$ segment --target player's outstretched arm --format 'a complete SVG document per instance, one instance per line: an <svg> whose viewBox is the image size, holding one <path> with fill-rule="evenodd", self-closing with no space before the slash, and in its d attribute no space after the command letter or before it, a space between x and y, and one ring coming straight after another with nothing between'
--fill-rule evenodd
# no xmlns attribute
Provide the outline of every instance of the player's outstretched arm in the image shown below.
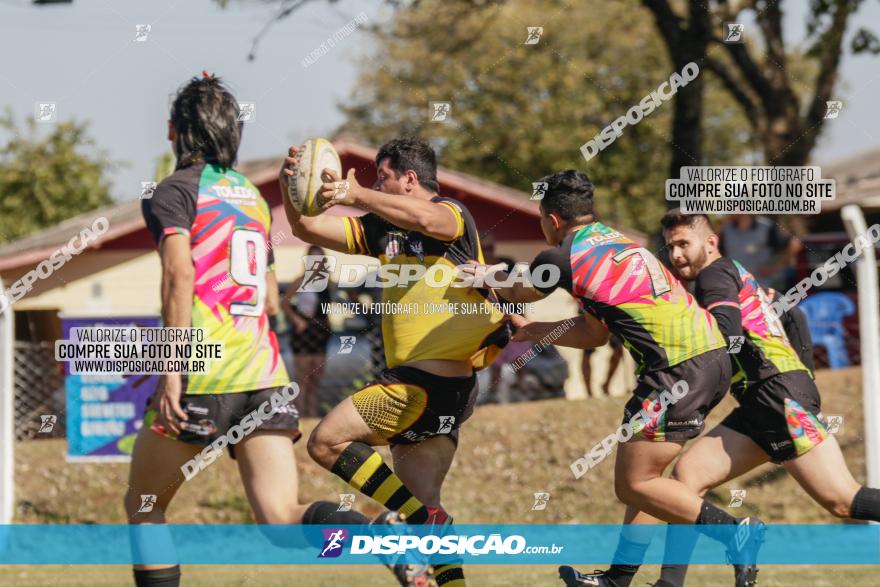
<svg viewBox="0 0 880 587"><path fill-rule="evenodd" d="M546 296L522 280L519 276L504 270L504 264L500 264L491 266L482 264L475 260L469 260L464 264L458 267L459 277L462 281L460 287L473 287L479 289L490 288L503 300L513 303L530 303L539 301Z"/></svg>
<svg viewBox="0 0 880 587"><path fill-rule="evenodd" d="M335 205L347 205L357 207L382 217L395 226L408 230L416 231L441 241L451 241L462 235L462 227L458 217L448 205L430 201L416 197L404 197L390 195L361 186L356 179L354 170L350 169L344 182L337 178L334 171L327 169L324 174L331 180L324 183L322 193L325 209Z"/></svg>
<svg viewBox="0 0 880 587"><path fill-rule="evenodd" d="M546 296L529 285L517 282L512 285L492 288L498 296L509 302L519 304L531 303L539 301ZM505 281L505 276L502 275L500 281Z"/></svg>
<svg viewBox="0 0 880 587"><path fill-rule="evenodd" d="M301 215L293 206L287 197L289 180L294 174L293 170L299 161L299 149L291 146L279 174L279 179L285 212L293 233L297 237L306 242L341 252L349 252L346 236L345 223L344 218L322 215L311 217Z"/></svg>
<svg viewBox="0 0 880 587"><path fill-rule="evenodd" d="M607 343L609 339L609 331L601 322L591 315L585 314L574 318L552 322L531 322L519 315L511 315L510 319L516 329L515 333L511 339L515 341L542 341L548 344L584 349L600 347Z"/></svg>

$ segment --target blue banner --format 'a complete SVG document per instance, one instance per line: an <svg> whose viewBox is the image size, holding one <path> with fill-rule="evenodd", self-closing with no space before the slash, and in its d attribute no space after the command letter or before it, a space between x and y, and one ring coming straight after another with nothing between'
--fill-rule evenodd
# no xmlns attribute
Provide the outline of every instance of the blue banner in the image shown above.
<svg viewBox="0 0 880 587"><path fill-rule="evenodd" d="M732 536L727 545L696 532L695 526L656 526L644 561L616 560L614 554L621 531L632 532L633 526L605 525L460 525L439 527L419 526L329 526L188 525L0 525L0 564L40 565L45 564L356 564L461 562L465 564L604 565L613 563L728 564L728 548L742 537L742 527L713 526L713 531ZM800 525L768 525L756 557L759 564L880 565L880 525ZM755 549L733 554L736 562L752 562L755 558ZM697 545L691 554L683 546L695 540Z"/></svg>
<svg viewBox="0 0 880 587"><path fill-rule="evenodd" d="M69 373L69 363L65 363L66 423L68 446L67 460L129 460L135 438L143 417L146 401L155 392L158 382L158 375L73 374ZM62 339L69 340L71 328L79 328L105 326L112 327L160 327L160 317L66 318L62 319Z"/></svg>

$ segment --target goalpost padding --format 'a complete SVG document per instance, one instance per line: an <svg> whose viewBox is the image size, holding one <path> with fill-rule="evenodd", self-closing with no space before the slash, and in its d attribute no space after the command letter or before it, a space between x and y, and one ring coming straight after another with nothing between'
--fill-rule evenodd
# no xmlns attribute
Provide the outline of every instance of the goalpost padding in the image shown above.
<svg viewBox="0 0 880 587"><path fill-rule="evenodd" d="M14 512L14 392L13 380L14 364L14 313L10 304L0 314L0 524L11 524ZM5 289L0 278L0 298L5 297Z"/></svg>
<svg viewBox="0 0 880 587"><path fill-rule="evenodd" d="M863 409L864 413L867 483L871 487L880 487L880 359L880 318L878 318L878 279L875 249L873 245L865 248L857 261L857 272L858 304L861 362L863 378ZM852 241L857 236L866 234L867 228L861 208L856 205L847 205L841 211L841 216L849 237Z"/></svg>

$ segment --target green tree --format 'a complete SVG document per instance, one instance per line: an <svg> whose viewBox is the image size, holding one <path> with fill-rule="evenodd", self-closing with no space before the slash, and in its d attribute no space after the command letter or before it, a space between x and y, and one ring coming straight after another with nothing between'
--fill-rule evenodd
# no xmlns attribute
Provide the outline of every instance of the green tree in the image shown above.
<svg viewBox="0 0 880 587"><path fill-rule="evenodd" d="M11 135L10 140L0 148L0 243L13 240L81 213L112 203L106 173L113 164L103 151L96 150L94 140L88 136L86 123L72 121L56 123L45 138L39 137L34 119L28 119L23 129L19 127L8 110L0 119L0 128Z"/></svg>
<svg viewBox="0 0 880 587"><path fill-rule="evenodd" d="M174 155L171 151L166 151L156 160L156 169L154 177L155 182L159 183L174 172L176 164L176 159Z"/></svg>
<svg viewBox="0 0 880 587"><path fill-rule="evenodd" d="M770 165L793 166L806 165L822 131L827 102L835 99L835 91L847 29L863 0L810 0L806 21L806 37L801 46L787 45L784 36L783 19L785 9L792 3L781 0L724 0L714 3L665 0L641 0L654 17L671 58L699 58L740 107L765 161ZM701 141L699 120L688 114L693 112L702 96L678 93L677 115L673 123L673 136L676 143L686 145L699 159ZM851 53L880 53L880 42L871 31L861 27L851 36L850 47ZM744 32L744 43L725 43L723 23L741 23L745 20L756 23ZM677 158L672 164L672 175L677 176L679 167L688 163Z"/></svg>
<svg viewBox="0 0 880 587"><path fill-rule="evenodd" d="M579 147L652 91L674 71L652 19L637 0L614 2L587 1L574 9L560 0L537 4L523 0L481 4L470 1L458 0L440 3L426 2L398 6L393 21L375 29L376 52L361 59L361 71L349 102L340 106L348 119L340 130L378 145L396 135L417 134L433 141L443 165L529 192L531 183L547 173L568 167L586 170L598 187L599 212L607 219L651 231L665 208L663 190L670 159L669 136L674 104L663 104L638 124L628 127L611 146L586 163ZM739 129L749 127L739 109L722 87L706 82L708 99L702 117L716 139L705 147L715 163L738 161L749 147ZM449 123L430 122L429 105L433 100L451 103ZM537 44L525 44L528 26L544 26Z"/></svg>

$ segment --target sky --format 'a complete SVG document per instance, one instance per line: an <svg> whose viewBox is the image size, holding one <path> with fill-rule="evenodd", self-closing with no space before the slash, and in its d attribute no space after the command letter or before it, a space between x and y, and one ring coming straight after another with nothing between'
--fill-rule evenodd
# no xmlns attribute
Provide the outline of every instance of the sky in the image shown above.
<svg viewBox="0 0 880 587"><path fill-rule="evenodd" d="M91 134L113 159L128 161L128 166L114 172L114 197L121 201L140 195L140 182L153 179L156 158L171 148L167 138L169 97L179 86L205 69L224 78L240 102L255 102L255 121L246 123L238 161L284 154L288 146L311 136L327 135L344 121L336 104L348 97L356 74L355 59L368 43L368 34L358 29L307 68L301 62L332 35L363 12L371 24L388 11L380 0L342 1L332 6L322 1L313 2L271 28L258 48L255 62L247 60L253 39L277 8L260 2L232 3L225 11L209 0L151 0L145 3L126 0L76 1L71 5L33 7L27 1L0 0L0 108L10 107L19 120L33 115L36 102L56 102L58 119L89 120ZM135 42L137 24L151 24L146 41Z"/></svg>
<svg viewBox="0 0 880 587"><path fill-rule="evenodd" d="M209 0L74 0L73 4L38 7L25 0L0 0L0 108L9 108L18 120L33 116L37 102L55 102L58 119L88 120L92 138L115 160L126 163L111 172L114 199L124 201L138 196L141 182L153 179L156 158L169 149L166 126L169 97L182 83L205 69L224 78L240 101L255 103L255 121L246 123L239 160L282 155L288 146L310 136L327 136L344 121L337 105L351 96L357 72L357 57L370 50L369 34L359 28L349 35L339 34L337 43L306 68L301 61L352 20L375 25L393 16L383 0L313 1L273 26L260 43L255 61L247 61L253 39L277 8L277 3L232 0L226 10ZM876 97L880 90L880 57L845 55L838 87L844 106L838 118L828 127L813 155L816 163L824 164L880 146L880 117L876 116ZM787 0L786 35L795 44L804 29L805 0ZM880 2L865 2L849 29L880 22ZM136 41L136 25L151 25L145 41Z"/></svg>

